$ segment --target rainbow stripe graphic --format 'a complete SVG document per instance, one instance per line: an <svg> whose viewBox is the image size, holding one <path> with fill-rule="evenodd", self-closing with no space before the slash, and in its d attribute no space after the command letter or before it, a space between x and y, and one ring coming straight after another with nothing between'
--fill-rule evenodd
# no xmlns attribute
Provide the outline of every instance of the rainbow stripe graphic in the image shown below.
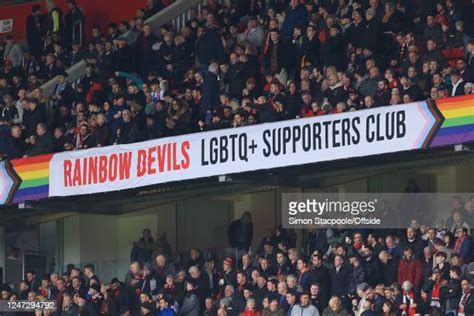
<svg viewBox="0 0 474 316"><path fill-rule="evenodd" d="M21 183L13 199L12 203L19 203L24 201L44 199L48 197L49 189L49 178L50 170L49 163L53 156L53 154L48 154L34 157L30 157L22 159L13 160L12 162L13 168L22 182Z"/></svg>
<svg viewBox="0 0 474 316"><path fill-rule="evenodd" d="M445 119L439 130L436 133L431 143L431 147L437 147L452 144L460 144L474 140L474 95L469 95L465 96L462 96L438 100L436 101L436 105L441 114Z"/></svg>

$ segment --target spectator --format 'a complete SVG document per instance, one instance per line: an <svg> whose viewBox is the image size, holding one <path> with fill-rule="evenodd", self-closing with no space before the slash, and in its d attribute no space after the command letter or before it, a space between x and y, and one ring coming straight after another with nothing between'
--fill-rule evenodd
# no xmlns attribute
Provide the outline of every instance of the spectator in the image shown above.
<svg viewBox="0 0 474 316"><path fill-rule="evenodd" d="M421 285L422 277L421 265L419 261L414 257L413 253L413 249L411 247L407 247L404 249L403 258L399 261L398 272L398 283L401 284L406 281L410 281L415 287L419 287Z"/></svg>
<svg viewBox="0 0 474 316"><path fill-rule="evenodd" d="M6 39L6 44L4 48L3 59L4 61L8 61L10 62L12 67L15 68L21 66L21 65L23 61L23 52L20 46L15 40L12 35L8 35L4 38Z"/></svg>
<svg viewBox="0 0 474 316"><path fill-rule="evenodd" d="M28 46L31 53L36 59L39 59L43 48L42 39L45 34L43 18L41 12L41 7L38 5L33 5L31 14L28 17L26 23L26 34Z"/></svg>
<svg viewBox="0 0 474 316"><path fill-rule="evenodd" d="M178 316L199 316L200 310L199 300L196 294L196 286L197 286L194 281L190 280L186 282L186 295L184 299L183 304L178 313Z"/></svg>
<svg viewBox="0 0 474 316"><path fill-rule="evenodd" d="M315 306L311 304L310 298L308 293L304 292L300 297L300 303L294 306L291 312L292 316L300 315L311 316L320 316L319 312Z"/></svg>
<svg viewBox="0 0 474 316"><path fill-rule="evenodd" d="M64 35L65 39L64 43L65 47L69 47L73 43L85 38L84 29L85 31L85 17L82 9L77 6L76 0L68 0L68 9L69 9L64 18L65 19L64 30ZM78 27L79 24L82 27Z"/></svg>
<svg viewBox="0 0 474 316"><path fill-rule="evenodd" d="M322 315L325 316L345 316L349 315L342 305L341 300L338 296L333 296L329 301L329 305L324 311Z"/></svg>
<svg viewBox="0 0 474 316"><path fill-rule="evenodd" d="M144 263L150 263L151 261L151 250L141 247L137 246L139 245L134 245L131 252L130 257L130 261L133 262L138 262L142 267ZM145 244L149 243L153 243L154 241L153 236L152 238L150 229L144 229L142 233L142 237L137 242Z"/></svg>
<svg viewBox="0 0 474 316"><path fill-rule="evenodd" d="M230 247L248 251L252 243L253 235L253 228L251 214L248 212L244 212L239 220L236 220L232 222L228 229L228 236Z"/></svg>
<svg viewBox="0 0 474 316"><path fill-rule="evenodd" d="M54 147L54 139L52 135L48 132L47 127L44 123L38 123L36 130L37 137L33 136L29 138L30 149L26 152L28 156L35 156L49 153L53 151Z"/></svg>

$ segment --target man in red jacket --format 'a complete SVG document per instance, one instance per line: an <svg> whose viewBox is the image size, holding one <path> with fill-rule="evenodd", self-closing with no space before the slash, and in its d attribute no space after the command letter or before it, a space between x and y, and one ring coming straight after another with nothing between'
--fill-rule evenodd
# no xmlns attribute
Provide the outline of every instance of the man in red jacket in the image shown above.
<svg viewBox="0 0 474 316"><path fill-rule="evenodd" d="M403 282L408 280L413 284L415 289L419 289L421 284L422 278L422 266L420 262L414 258L413 248L407 246L404 250L404 254L402 259L400 260L398 268L398 283L403 285Z"/></svg>

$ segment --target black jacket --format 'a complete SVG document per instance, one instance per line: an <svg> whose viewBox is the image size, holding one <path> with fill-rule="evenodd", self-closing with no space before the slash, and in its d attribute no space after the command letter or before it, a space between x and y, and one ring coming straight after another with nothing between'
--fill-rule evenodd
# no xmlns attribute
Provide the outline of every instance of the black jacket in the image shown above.
<svg viewBox="0 0 474 316"><path fill-rule="evenodd" d="M51 153L54 151L54 137L48 132L47 131L44 135L40 136L36 139L36 143L32 146L28 153L29 156L35 156L44 154Z"/></svg>
<svg viewBox="0 0 474 316"><path fill-rule="evenodd" d="M119 289L111 294L112 296L108 304L108 311L110 316L118 316L122 313L128 310L134 315L132 311L136 311L136 307L134 293L122 283L121 282Z"/></svg>
<svg viewBox="0 0 474 316"><path fill-rule="evenodd" d="M119 128L118 132L117 143L120 144L129 144L137 141L139 137L139 134L138 127L135 121L133 120L132 120L128 122L124 122L122 126Z"/></svg>
<svg viewBox="0 0 474 316"><path fill-rule="evenodd" d="M313 267L310 273L310 284L315 283L319 284L320 301L321 299L323 309L326 307L330 297L331 283L331 278L330 273L328 268L323 265L318 266L320 267Z"/></svg>
<svg viewBox="0 0 474 316"><path fill-rule="evenodd" d="M247 224L243 224L241 220L236 220L231 223L228 229L228 238L229 244L232 248L247 249L251 246L252 241L253 237L253 224L251 223Z"/></svg>
<svg viewBox="0 0 474 316"><path fill-rule="evenodd" d="M245 87L245 83L247 78L245 71L245 65L240 62L235 63L237 64L231 65L224 77L224 81L228 86L229 94L231 98L238 98L242 95L242 91Z"/></svg>
<svg viewBox="0 0 474 316"><path fill-rule="evenodd" d="M366 268L367 274L367 282L373 287L382 282L383 282L383 275L380 262L377 258L373 257L364 262Z"/></svg>
<svg viewBox="0 0 474 316"><path fill-rule="evenodd" d="M337 70L345 70L346 66L345 46L341 34L336 36L330 36L322 46L321 49L321 53L324 57L326 66L335 66Z"/></svg>
<svg viewBox="0 0 474 316"><path fill-rule="evenodd" d="M202 112L210 111L212 112L214 110L218 103L219 85L217 75L210 72L207 72L204 77L204 81L202 87L202 102L201 100L202 108Z"/></svg>
<svg viewBox="0 0 474 316"><path fill-rule="evenodd" d="M301 48L302 57L303 57L305 61L309 61L315 67L319 67L320 63L319 59L320 51L321 44L317 36L314 36L311 40L307 37L304 37L304 39Z"/></svg>
<svg viewBox="0 0 474 316"><path fill-rule="evenodd" d="M346 297L349 292L349 282L351 278L351 269L343 264L340 268L338 273L335 268L331 269L330 273L331 279L331 295L337 295L341 297Z"/></svg>
<svg viewBox="0 0 474 316"><path fill-rule="evenodd" d="M130 73L131 72L135 72L136 69L135 64L135 60L133 52L131 48L127 46L124 47L120 48L119 48L116 53L116 63L115 68L116 70Z"/></svg>
<svg viewBox="0 0 474 316"><path fill-rule="evenodd" d="M209 65L211 61L216 60L218 61L223 59L224 55L224 50L222 42L218 32L215 29L207 28L204 33L197 39L196 44L196 51L199 62L204 65Z"/></svg>
<svg viewBox="0 0 474 316"><path fill-rule="evenodd" d="M397 274L398 267L398 263L397 261L393 259L389 259L387 263L386 264L382 263L381 266L383 278L383 282L386 286L390 286L397 281L398 272Z"/></svg>

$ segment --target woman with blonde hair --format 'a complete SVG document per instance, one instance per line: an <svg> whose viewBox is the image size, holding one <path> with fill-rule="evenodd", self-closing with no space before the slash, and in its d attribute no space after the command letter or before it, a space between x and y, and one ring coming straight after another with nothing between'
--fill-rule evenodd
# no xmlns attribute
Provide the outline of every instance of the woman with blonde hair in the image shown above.
<svg viewBox="0 0 474 316"><path fill-rule="evenodd" d="M246 307L244 312L240 313L240 316L259 316L261 315L260 311L256 310L256 302L254 298L249 298L246 303Z"/></svg>
<svg viewBox="0 0 474 316"><path fill-rule="evenodd" d="M32 91L32 97L37 99L39 104L44 105L46 105L47 99L45 95L43 90L41 88L37 88Z"/></svg>
<svg viewBox="0 0 474 316"><path fill-rule="evenodd" d="M292 271L296 271L297 260L301 258L301 255L298 249L294 248L290 248L288 251L288 256L290 264L292 268Z"/></svg>
<svg viewBox="0 0 474 316"><path fill-rule="evenodd" d="M325 316L349 316L348 312L344 309L342 305L341 300L338 296L332 296L330 300L329 301L328 306L324 311L322 315Z"/></svg>

